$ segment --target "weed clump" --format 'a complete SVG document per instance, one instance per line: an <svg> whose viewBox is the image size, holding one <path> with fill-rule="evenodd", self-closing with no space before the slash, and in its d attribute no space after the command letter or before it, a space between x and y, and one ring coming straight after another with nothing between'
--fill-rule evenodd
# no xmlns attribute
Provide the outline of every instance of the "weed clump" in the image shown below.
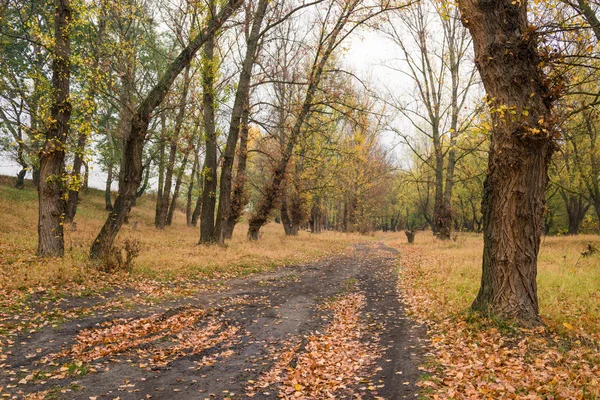
<svg viewBox="0 0 600 400"><path fill-rule="evenodd" d="M99 268L103 272L110 273L123 272L130 273L133 271L134 261L139 255L141 251L141 245L139 241L135 239L128 239L124 241L123 245L115 245L108 254L102 261L103 261Z"/></svg>

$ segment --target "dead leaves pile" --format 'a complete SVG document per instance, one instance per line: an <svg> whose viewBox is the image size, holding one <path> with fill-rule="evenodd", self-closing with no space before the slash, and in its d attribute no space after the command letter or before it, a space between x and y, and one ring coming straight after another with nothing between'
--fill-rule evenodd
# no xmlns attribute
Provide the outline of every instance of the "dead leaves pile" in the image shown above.
<svg viewBox="0 0 600 400"><path fill-rule="evenodd" d="M333 320L324 334L317 332L307 338L305 348L299 353L300 343L290 343L280 355L278 360L269 372L261 376L259 382L247 388L247 396L252 397L259 389L264 395L271 385L278 384L279 393L278 397L288 399L315 399L340 398L341 393L350 397L353 393L356 399L361 397L353 388L367 380L360 376L368 376L373 369L380 352L378 348L376 335L367 335L366 327L361 323L360 316L365 303L365 298L362 294L351 293L326 304L325 308L333 312ZM369 386L368 390L375 390L375 386Z"/></svg>
<svg viewBox="0 0 600 400"><path fill-rule="evenodd" d="M138 319L122 319L110 321L97 328L84 330L77 335L75 344L68 350L57 355L57 358L70 357L80 362L88 363L99 359L118 355L135 349L135 353L140 359L148 361L140 363L140 367L155 366L163 366L182 356L196 354L225 341L234 336L238 332L238 327L229 325L208 311L201 309L188 308L181 310L177 310L170 315L166 313Z"/></svg>
<svg viewBox="0 0 600 400"><path fill-rule="evenodd" d="M432 290L431 276L421 267L424 262L436 262L439 266L440 260L423 256L418 249L404 248L400 284L402 294L414 318L428 324L433 351L428 369L431 376L419 383L425 396L435 399L495 399L499 398L520 399L600 399L600 350L597 344L587 338L574 336L567 338L542 327L528 330L520 329L513 332L501 332L496 325L477 316L474 321L448 306L440 290Z"/></svg>

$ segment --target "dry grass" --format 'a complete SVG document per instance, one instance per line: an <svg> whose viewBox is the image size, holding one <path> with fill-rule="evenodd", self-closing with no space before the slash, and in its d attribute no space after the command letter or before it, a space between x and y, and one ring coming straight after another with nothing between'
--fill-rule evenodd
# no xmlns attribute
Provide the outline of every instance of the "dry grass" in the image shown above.
<svg viewBox="0 0 600 400"><path fill-rule="evenodd" d="M550 237L543 238L538 263L538 291L540 306L540 311L545 323L554 326L561 326L566 323L590 333L600 333L600 254L587 258L580 256L589 243L600 249L600 236L590 235ZM445 312L452 313L461 312L468 308L475 297L480 284L483 241L482 236L477 234L459 234L456 241L443 242L434 238L429 231L417 234L413 248L420 251L424 256L419 267L432 278L428 280L432 293L438 293ZM402 250L410 246L403 240L396 239L389 244Z"/></svg>
<svg viewBox="0 0 600 400"><path fill-rule="evenodd" d="M233 240L226 246L198 246L199 229L185 226L185 215L181 212L176 212L173 226L161 231L154 228L154 200L149 196L143 196L133 210L129 221L138 221L136 231L130 225L124 226L119 237L120 243L127 239L139 241L142 250L136 261L132 275L159 280L200 279L223 279L266 270L278 265L299 262L304 262L343 250L352 243L369 239L361 236L328 232L318 235L303 232L297 237L285 237L281 225L272 223L264 227L262 239L255 243L248 242L245 237L247 226L243 223L236 227ZM86 259L89 246L103 224L105 217L103 193L93 190L83 196L76 218L76 232L67 225L65 236L66 254L63 260L39 260L34 256L37 244L37 194L30 184L25 191L13 189L6 181L0 183L0 286L5 290L57 286L73 283L98 283L98 279L105 280L106 276L98 275Z"/></svg>
<svg viewBox="0 0 600 400"><path fill-rule="evenodd" d="M420 383L423 398L438 399L487 399L496 398L521 399L600 399L600 254L587 258L580 257L589 242L600 247L600 236L560 237L545 238L542 245L538 268L538 287L541 313L545 326L532 329L520 328L508 321L494 320L466 311L477 294L481 272L482 236L473 234L460 234L456 241L442 242L432 237L431 233L419 233L413 246L393 238L388 242L401 250L401 270L400 289L412 317L428 325L432 349L426 364L427 373Z"/></svg>

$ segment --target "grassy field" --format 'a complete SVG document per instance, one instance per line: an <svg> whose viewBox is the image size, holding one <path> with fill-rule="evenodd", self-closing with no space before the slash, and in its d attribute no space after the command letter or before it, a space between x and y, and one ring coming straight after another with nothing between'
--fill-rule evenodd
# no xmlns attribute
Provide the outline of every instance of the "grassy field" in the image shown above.
<svg viewBox="0 0 600 400"><path fill-rule="evenodd" d="M600 237L592 235L579 235L581 236L543 237L538 264L538 291L541 313L546 324L561 326L566 323L589 332L600 332L600 255L585 258L581 254L590 243L600 249ZM468 308L475 297L480 283L483 242L481 234L460 234L456 241L443 242L436 239L428 232L417 235L414 246L410 247L401 240L391 243L396 247L403 249L413 249L421 252L421 260L416 267L426 275L432 292L440 294L444 312L454 313L463 311ZM442 310L431 310L435 312Z"/></svg>
<svg viewBox="0 0 600 400"><path fill-rule="evenodd" d="M506 321L491 320L470 312L469 307L478 292L481 274L482 235L459 234L456 241L441 242L427 232L417 234L414 246L407 244L405 240L394 239L387 242L401 251L401 274L400 287L413 318L428 324L433 353L428 362L428 373L422 382L424 398L600 399L600 254L585 258L581 255L589 243L600 249L600 236L543 237L538 266L538 286L540 310L544 326L532 329L520 329Z"/></svg>
<svg viewBox="0 0 600 400"><path fill-rule="evenodd" d="M305 262L347 249L350 244L360 241L383 241L399 250L400 279L399 288L412 318L428 325L431 348L421 383L424 398L489 399L503 398L524 399L600 399L600 254L585 258L580 254L591 244L600 249L600 236L544 237L539 258L538 285L540 308L544 326L524 330L505 321L494 320L469 312L469 307L477 293L481 272L482 236L475 234L459 234L455 240L444 242L435 239L430 232L418 232L415 244L408 245L403 233L376 234L372 237L327 232L316 236L304 231L297 237L286 237L280 224L271 223L265 227L260 241L253 243L245 241L246 225L241 223L227 246L198 246L198 228L186 228L184 214L177 211L173 226L159 232L153 227L154 201L149 195L140 198L129 219L137 222L137 230L126 224L118 241L133 240L139 242L141 250L131 274L101 274L87 259L88 248L106 218L102 191L91 190L83 195L76 219L77 229L66 226L66 254L64 259L39 260L35 255L37 240L37 193L30 183L24 191L11 188L12 180L0 176L0 317L20 317L0 330L6 333L35 328L43 318L51 318L30 307L40 295L45 300L66 295L87 295L118 286L134 287L151 298L186 295L197 289L200 282L213 282L268 270L283 264Z"/></svg>
<svg viewBox="0 0 600 400"><path fill-rule="evenodd" d="M185 215L177 210L172 226L160 231L154 228L154 199L150 196L143 196L132 211L130 222L138 221L136 230L132 229L132 224L124 226L118 241L135 240L141 244L141 252L136 259L131 279L145 278L162 281L171 281L179 279L224 279L270 269L278 265L307 261L343 250L352 243L369 239L361 236L328 232L318 235L302 232L296 237L286 237L280 224L271 223L264 227L262 239L253 244L246 240L247 225L242 223L236 228L233 239L225 246L198 246L199 229L185 226ZM4 291L51 286L61 287L73 283L94 283L99 279L106 280L107 276L99 276L87 260L89 247L105 220L103 192L92 189L83 194L76 218L76 232L69 226L65 226L65 238L66 254L63 260L40 260L35 257L37 242L37 193L29 181L25 190L18 190L11 187L12 179L0 179L0 286Z"/></svg>

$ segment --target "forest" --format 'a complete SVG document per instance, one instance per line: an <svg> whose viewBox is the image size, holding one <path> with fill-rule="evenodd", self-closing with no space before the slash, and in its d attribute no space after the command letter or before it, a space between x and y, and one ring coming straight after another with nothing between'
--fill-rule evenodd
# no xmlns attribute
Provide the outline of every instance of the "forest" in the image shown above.
<svg viewBox="0 0 600 400"><path fill-rule="evenodd" d="M0 0L0 395L9 398L139 398L138 389L148 398L235 398L469 398L596 399L600 394L600 68L600 2L589 0Z"/></svg>

